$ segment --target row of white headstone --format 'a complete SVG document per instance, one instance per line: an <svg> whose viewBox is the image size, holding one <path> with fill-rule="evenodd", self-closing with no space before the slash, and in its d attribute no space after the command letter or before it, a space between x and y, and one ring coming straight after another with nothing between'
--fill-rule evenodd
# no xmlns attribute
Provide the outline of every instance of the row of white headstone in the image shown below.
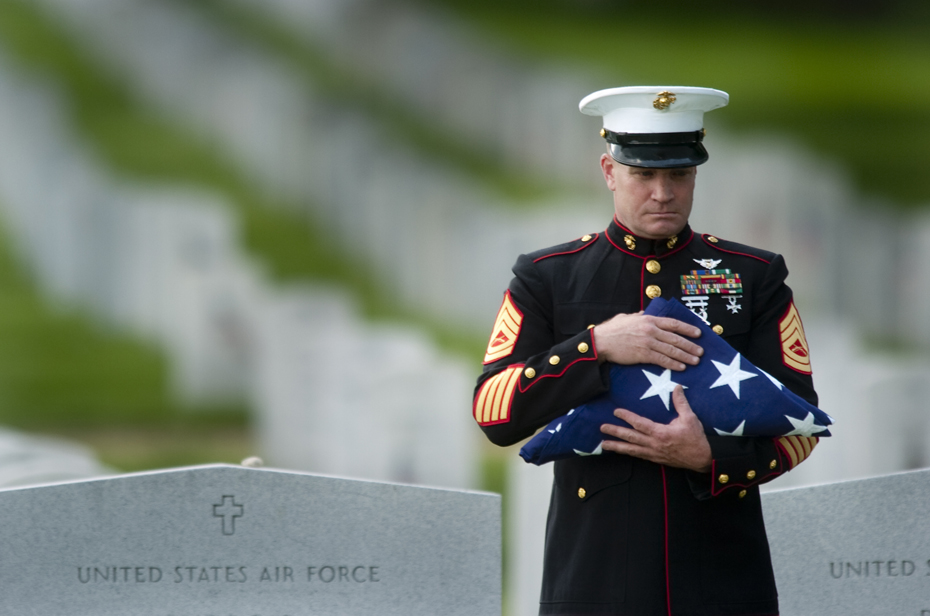
<svg viewBox="0 0 930 616"><path fill-rule="evenodd" d="M273 465L319 472L454 487L474 487L477 474L476 430L470 424L471 369L440 353L425 335L393 326L368 324L357 315L353 299L338 290L311 286L282 288L269 283L239 247L237 224L231 209L217 196L189 188L139 185L118 181L72 134L54 90L26 80L0 60L0 207L18 256L51 301L84 309L103 323L140 335L166 350L178 397L193 405L249 399L255 403L263 456Z"/></svg>
<svg viewBox="0 0 930 616"><path fill-rule="evenodd" d="M226 30L190 5L129 0L89 0L79 3L39 0L61 17L139 97L221 145L254 180L329 225L334 235L387 279L407 303L448 322L469 324L483 332L491 322L515 254L603 227L610 201L583 209L544 207L528 212L515 209L456 170L394 143L372 118L334 106L287 63ZM887 337L906 332L908 340L930 343L929 299L930 269L921 266L930 250L930 222L926 217L898 218L855 208L861 201L841 170L770 134L740 141L711 135L712 160L700 169L693 226L784 253L793 272L789 280L808 323L851 323ZM438 17L403 11L383 14L363 0L340 5L321 1L301 5L279 0L251 5L275 15L288 15L305 37L317 32L307 18L314 16L331 25L318 38L346 63L355 56L338 52L352 43L366 59L352 60L352 66L400 83L419 71L392 56L394 45L437 49L427 56L444 57L468 51L466 36ZM895 364L865 352L835 354L828 349L849 347L847 325L810 331L811 337L825 339L813 356L823 408L840 419L856 413L845 408L850 398L861 402L892 376L842 383L828 377L834 367L884 376L872 363ZM855 445L843 458L865 459L865 463L832 463L829 478L859 475L851 470L903 465L891 451ZM902 359L913 401L895 410L889 425L912 425L912 409L920 409L921 359ZM368 47L359 15L406 33ZM427 109L426 85L391 91L396 96L407 95L411 108ZM569 109L535 121L544 127L574 125L580 115ZM454 123L460 112L439 115L436 124L455 134L468 131L468 124ZM535 89L517 79L504 99L527 100ZM577 89L554 72L549 80L554 91ZM445 77L435 87L452 91L461 80ZM923 453L909 456L913 463L930 457ZM578 145L574 157L583 159L585 146ZM570 142L549 149L575 149ZM484 62L482 72L492 71L492 62ZM482 110L489 122L499 117ZM485 82L470 81L473 90Z"/></svg>
<svg viewBox="0 0 930 616"><path fill-rule="evenodd" d="M194 4L129 0L88 0L78 3L61 0L37 0L82 39L102 66L118 76L141 102L187 126L216 146L262 188L308 213L393 288L402 302L441 319L485 332L499 305L516 254L603 228L610 215L585 195L573 203L549 203L531 210L519 208L444 161L430 159L403 145L389 130L350 105L323 97L300 71L209 20Z"/></svg>
<svg viewBox="0 0 930 616"><path fill-rule="evenodd" d="M498 304L515 254L603 228L611 212L606 190L597 196L598 121L576 113L576 101L598 84L595 75L519 61L449 18L396 2L349 1L227 0L265 13L328 54L334 64L377 85L385 95L422 115L424 123L454 139L477 144L483 152L509 151L504 161L518 173L566 179L582 177L587 188L568 198L522 210L451 165L405 146L392 132L345 101L334 102L316 88L305 72L214 22L193 4L132 0L35 0L68 25L107 69L118 75L139 100L182 122L220 147L255 181L297 208L306 209L394 286L403 301L438 317L484 331ZM770 133L735 139L713 129L708 140L712 160L701 168L693 222L697 228L784 253L793 272L791 279L804 314L842 315L873 336L892 335L930 347L930 303L925 296L930 270L918 266L930 251L930 225L925 215L871 214L841 169ZM556 157L572 161L566 169L550 161ZM452 70L462 64L472 68L463 73Z"/></svg>

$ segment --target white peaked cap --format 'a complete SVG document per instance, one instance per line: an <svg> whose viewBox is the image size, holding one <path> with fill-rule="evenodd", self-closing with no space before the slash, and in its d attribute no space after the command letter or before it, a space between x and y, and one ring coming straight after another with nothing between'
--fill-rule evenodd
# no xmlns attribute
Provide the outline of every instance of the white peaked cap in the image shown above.
<svg viewBox="0 0 930 616"><path fill-rule="evenodd" d="M589 94L580 101L579 108L582 113L594 116L604 116L603 125L607 130L619 133L646 134L689 132L703 129L703 113L728 105L729 96L726 92L709 88L681 86L632 86L606 89Z"/></svg>

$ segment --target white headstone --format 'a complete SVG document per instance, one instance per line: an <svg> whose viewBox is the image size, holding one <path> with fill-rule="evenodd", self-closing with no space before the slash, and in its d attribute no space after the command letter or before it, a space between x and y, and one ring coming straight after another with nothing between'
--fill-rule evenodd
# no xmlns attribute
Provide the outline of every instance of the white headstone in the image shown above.
<svg viewBox="0 0 930 616"><path fill-rule="evenodd" d="M349 480L272 470L212 465L21 489L0 490L0 609L4 614L89 616L203 614L348 615L492 615L501 613L500 499L498 495Z"/></svg>
<svg viewBox="0 0 930 616"><path fill-rule="evenodd" d="M763 495L765 519L779 593L780 615L788 616L930 616L930 533L925 520L930 504L930 471L922 470L867 479L773 492Z"/></svg>

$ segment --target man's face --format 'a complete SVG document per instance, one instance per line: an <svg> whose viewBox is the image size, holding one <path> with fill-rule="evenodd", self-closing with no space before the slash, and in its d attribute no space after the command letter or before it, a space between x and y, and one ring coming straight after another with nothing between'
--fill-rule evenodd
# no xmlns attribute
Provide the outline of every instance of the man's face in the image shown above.
<svg viewBox="0 0 930 616"><path fill-rule="evenodd" d="M696 173L696 167L668 169L630 167L616 162L605 153L601 158L601 165L608 188L613 192L616 218L626 227L638 236L649 239L662 239L677 234L687 223L691 212Z"/></svg>

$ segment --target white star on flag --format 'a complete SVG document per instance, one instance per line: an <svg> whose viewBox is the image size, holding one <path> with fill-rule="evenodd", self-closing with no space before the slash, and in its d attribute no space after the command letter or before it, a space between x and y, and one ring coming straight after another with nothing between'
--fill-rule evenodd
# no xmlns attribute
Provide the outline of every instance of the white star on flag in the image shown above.
<svg viewBox="0 0 930 616"><path fill-rule="evenodd" d="M737 427L733 432L728 432L721 430L717 428L714 428L718 435L723 436L743 436L743 432L745 427L746 422L744 419Z"/></svg>
<svg viewBox="0 0 930 616"><path fill-rule="evenodd" d="M659 396L668 411L669 409L669 401L670 395L674 390L678 383L671 381L671 370L667 369L660 375L655 375L646 370L641 370L650 381L651 385L647 391L641 396L640 400L655 396Z"/></svg>
<svg viewBox="0 0 930 616"><path fill-rule="evenodd" d="M744 371L740 369L740 363L741 355L737 353L729 365L713 360L711 361L721 374L710 388L714 388L728 385L739 400L740 397L740 382L759 375Z"/></svg>
<svg viewBox="0 0 930 616"><path fill-rule="evenodd" d="M800 435L799 436L811 437L815 434L824 431L827 427L816 424L815 417L810 411L803 421L785 414L786 419L794 426L794 430L785 434L784 436Z"/></svg>
<svg viewBox="0 0 930 616"><path fill-rule="evenodd" d="M589 452L585 452L577 449L572 450L579 456L585 456L600 455L603 453L602 444L603 443L599 443L593 451Z"/></svg>

